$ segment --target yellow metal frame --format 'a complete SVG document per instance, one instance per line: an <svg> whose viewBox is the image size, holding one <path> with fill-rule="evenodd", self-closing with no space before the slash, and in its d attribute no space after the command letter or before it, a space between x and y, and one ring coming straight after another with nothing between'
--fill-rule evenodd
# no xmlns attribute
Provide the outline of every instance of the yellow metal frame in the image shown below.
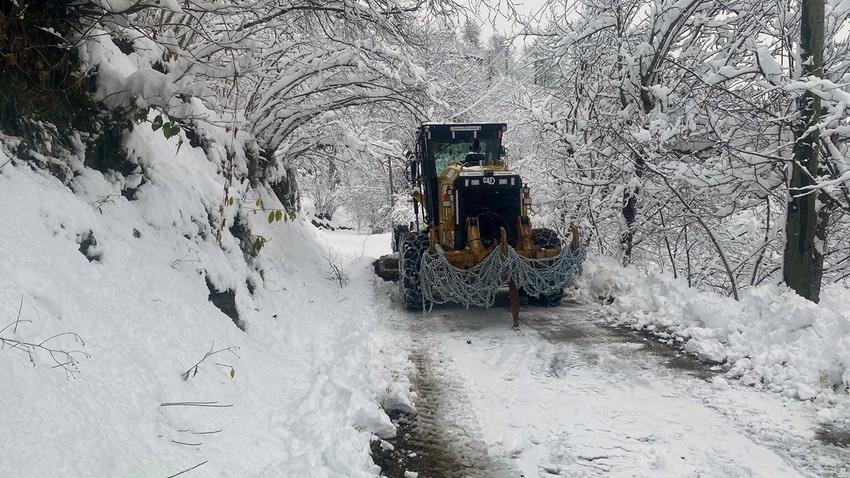
<svg viewBox="0 0 850 478"><path fill-rule="evenodd" d="M436 227L432 226L429 231L430 248L433 253L439 247L449 262L456 267L464 269L469 268L481 262L497 247L502 247L506 254L507 241L505 228L501 230L502 244L486 247L482 244L477 217L466 218L467 243L463 249L454 249L454 203L452 199L447 207L443 203L444 196L464 168L459 162L450 165L440 174L438 184L440 225ZM545 259L557 256L561 251L560 247L549 249L534 245L531 234L531 223L528 215L529 207L523 203L521 211L521 216L517 218L517 226L518 236L515 247L517 253L530 259ZM570 247L575 251L579 246L578 228L571 223L572 242ZM485 171L506 171L506 166L503 161L496 164L483 167Z"/></svg>

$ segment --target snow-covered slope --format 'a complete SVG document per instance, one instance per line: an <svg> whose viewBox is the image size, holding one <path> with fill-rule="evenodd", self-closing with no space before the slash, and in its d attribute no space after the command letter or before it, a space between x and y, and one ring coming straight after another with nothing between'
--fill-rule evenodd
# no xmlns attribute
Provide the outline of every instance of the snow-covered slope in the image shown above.
<svg viewBox="0 0 850 478"><path fill-rule="evenodd" d="M8 161L8 154L0 154L0 330L4 342L0 356L0 422L6 431L0 438L0 476L170 476L197 465L190 476L375 476L378 471L368 455L370 434L391 434L394 429L380 406L407 402L405 379L385 365L394 345L374 331L377 317L365 307L373 295L369 278L360 276L344 289L326 277L328 251L316 241L316 230L302 219L268 224L264 213L248 214L254 233L269 239L256 261L249 266L236 239L225 229L219 246L210 218L223 198L224 179L201 151L184 145L178 155L175 146L143 124L127 140L145 170L145 181L138 184L83 168L68 188L45 172ZM209 301L208 279L218 290L232 289L245 332ZM261 193L266 207L280 207L273 196ZM238 203L224 213L232 220Z"/></svg>

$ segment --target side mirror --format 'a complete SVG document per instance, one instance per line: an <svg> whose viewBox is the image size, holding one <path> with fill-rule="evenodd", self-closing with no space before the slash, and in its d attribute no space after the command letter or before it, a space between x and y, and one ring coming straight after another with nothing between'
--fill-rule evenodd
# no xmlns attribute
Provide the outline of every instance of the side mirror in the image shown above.
<svg viewBox="0 0 850 478"><path fill-rule="evenodd" d="M411 160L409 164L410 178L412 183L418 181L419 177L419 168L420 162L416 160Z"/></svg>

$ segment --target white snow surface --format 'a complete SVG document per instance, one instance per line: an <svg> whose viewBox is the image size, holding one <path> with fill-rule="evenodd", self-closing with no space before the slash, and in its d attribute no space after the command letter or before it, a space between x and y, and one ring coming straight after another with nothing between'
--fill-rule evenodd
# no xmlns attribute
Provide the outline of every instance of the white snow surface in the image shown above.
<svg viewBox="0 0 850 478"><path fill-rule="evenodd" d="M507 311L501 310L488 314L476 311L463 318L443 319L443 323L456 322L459 326L448 333L434 318L433 327L440 330L433 343L443 367L460 376L466 387L468 405L477 416L482 438L490 456L509 462L518 472L492 476L566 477L757 477L770 478L803 476L784 457L747 434L746 427L756 426L772 429L778 417L795 432L806 425L801 412L787 409L778 400L760 399L748 390L728 390L700 380L676 378L658 364L645 363L639 351L625 344L589 349L571 341L553 342L542 340L536 331L525 327L516 335L506 327ZM570 317L552 315L546 321L573 321ZM525 311L527 316L541 311Z"/></svg>
<svg viewBox="0 0 850 478"><path fill-rule="evenodd" d="M399 328L408 334L411 349L418 355L427 355L425 381L424 393L438 396L443 406L418 412L426 423L444 424L443 435L460 449L460 464L484 449L488 460L469 459L477 471L450 475L494 478L509 477L718 477L848 477L846 450L819 443L815 435L830 424L846 430L848 397L841 394L804 401L725 379L721 367L678 368L667 361L677 353L637 333L620 334L622 329L604 326L605 308L591 302L550 308L522 307L519 332L511 331L507 303L489 309L465 309L457 306L436 306L429 314L409 313L398 318ZM629 296L624 284L631 273L602 258L590 258L580 292L587 294L620 283L619 297ZM668 349L668 359L651 350ZM434 476L426 470L412 469L422 476ZM393 284L386 284L387 297L392 297ZM422 435L426 437L435 432L428 428ZM595 269L607 269L613 277ZM669 292L655 290L663 298Z"/></svg>
<svg viewBox="0 0 850 478"><path fill-rule="evenodd" d="M752 442L744 432L730 433L725 418L695 404L694 397L757 424L785 412L785 402L752 402L753 391L742 392L720 377L691 394L648 378L613 354L575 358L573 345L542 344L535 333L510 333L506 311L465 312L450 309L449 335L431 337L411 324L440 322L401 311L390 285L374 279L369 263L389 248L389 237L317 231L303 214L294 221L267 224L265 210L251 215L257 198L272 210L282 207L271 193L235 183L230 192L238 202L219 212L224 196L222 143L213 144L210 157L185 142L181 148L145 123L136 127L125 144L144 170L125 177L97 172L73 163L74 178L67 187L47 172L13 161L0 149L0 373L0 477L174 476L209 477L368 477L380 473L369 454L369 439L396 433L384 410L414 408L408 355L416 337L448 360L442 372L463 383L488 453L528 475L596 476L613 470L640 476L799 476L779 455ZM584 299L611 296L615 301L603 309L608 321L654 331L704 360L725 364L727 378L783 395L782 400L812 402L823 425L850 426L847 388L850 382L850 294L838 285L824 290L821 304L813 304L776 285L743 290L741 301L689 288L684 281L622 268L611 259L590 256L578 285ZM81 47L82 58L99 69L102 95L165 93L140 104L174 105L168 78L137 69L147 59L123 56L106 40ZM219 213L231 225L238 214L268 241L255 260L246 261L237 239L225 228L219 244L215 238ZM244 331L210 302L207 280L218 290L233 289ZM588 369L540 371L548 359L604 362L606 377ZM458 324L491 319L472 341ZM228 133L210 123L199 132L216 140ZM103 7L120 11L131 2L102 0ZM209 114L199 102L181 106L200 116ZM789 419L808 428L806 407ZM97 240L84 252L81 246L88 236ZM179 3L169 0L164 4L179 12ZM332 265L346 278L341 286ZM133 201L121 194L135 188Z"/></svg>
<svg viewBox="0 0 850 478"><path fill-rule="evenodd" d="M145 167L147 178L131 201L120 195L124 181L84 168L68 188L47 173L8 161L8 155L0 153L0 252L0 338L78 353L76 371L64 371L43 348L28 352L5 341L0 353L0 421L7 432L0 439L0 477L170 476L199 464L187 477L288 477L375 476L379 473L368 452L372 435L389 436L396 431L382 408L410 407L406 356L388 335L379 333L380 310L372 305L371 271L365 266L351 269L350 282L344 289L326 275L330 253L319 241L316 230L303 219L267 224L265 213L248 214L255 233L270 239L253 265L246 262L236 240L225 228L220 246L209 223L223 198L223 179L201 151L184 146L176 156L174 145L142 124L127 139ZM236 305L247 330L242 331L209 301L205 276L219 289L234 288ZM89 261L80 250L80 241L90 230L97 242L88 252L100 260ZM206 358L185 380L181 376L210 351L232 348ZM221 407L167 405L176 402L210 402ZM266 207L280 207L273 196L261 192ZM345 271L353 257L345 256L338 263ZM224 211L232 221L236 205Z"/></svg>
<svg viewBox="0 0 850 478"><path fill-rule="evenodd" d="M689 288L685 280L660 273L644 273L632 268L622 268L613 259L595 256L587 261L580 283L584 293L593 296L611 296L615 300L606 310L610 321L655 332L661 337L684 345L685 350L708 362L724 363L728 366L727 377L739 379L745 384L805 400L817 398L828 401L838 396L846 396L850 382L850 295L844 285L832 285L825 288L819 304L813 304L782 285L765 285L742 290L739 301L717 294Z"/></svg>
<svg viewBox="0 0 850 478"><path fill-rule="evenodd" d="M225 229L220 246L207 219L222 199L223 179L202 152L185 146L176 156L174 146L142 124L128 140L145 166L147 178L131 201L119 194L126 181L84 169L68 188L47 173L12 163L0 152L0 251L0 300L0 337L67 350L80 350L78 372L68 374L41 349L30 355L7 344L0 352L0 422L10 431L1 438L0 476L169 476L199 464L187 477L345 477L378 476L368 451L371 436L389 437L396 431L383 410L412 408L410 349L425 346L442 373L462 386L463 403L448 403L448 409L467 414L489 457L527 476L804 476L787 456L760 442L790 426L792 437L809 439L814 415L824 424L847 425L846 372L848 300L840 289L826 289L821 305L811 304L773 285L744 292L741 302L688 288L681 280L619 267L613 260L590 256L577 290L586 298L612 296L615 302L602 308L609 320L657 330L704 358L732 365L726 374L754 387L738 387L720 376L707 383L648 373L647 363L607 350L592 351L574 344L544 342L531 327L512 333L507 310L446 308L425 316L400 310L392 284L373 278L370 263L389 248L389 237L315 230L303 214L293 222L267 224L264 212L248 215L256 233L269 239L256 262L247 264L235 238ZM205 276L217 287L234 289L245 332L209 302ZM79 240L91 230L100 259L90 262L80 251ZM574 320L557 308L536 312L552 323ZM185 381L181 376L211 350L240 347L210 356ZM225 407L168 406L164 403L208 401ZM329 265L338 265L346 282L341 288ZM279 207L273 196L260 191L267 207ZM782 392L786 398L752 388ZM231 221L235 205L224 212Z"/></svg>

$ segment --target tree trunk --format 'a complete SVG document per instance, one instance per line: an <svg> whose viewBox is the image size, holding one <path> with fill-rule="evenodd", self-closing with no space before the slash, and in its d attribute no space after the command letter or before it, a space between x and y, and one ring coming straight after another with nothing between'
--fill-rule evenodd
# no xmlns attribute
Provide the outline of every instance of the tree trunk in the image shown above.
<svg viewBox="0 0 850 478"><path fill-rule="evenodd" d="M623 266L628 265L631 261L636 224L637 210L637 198L640 192L639 186L631 187L627 186L624 192L622 214L626 223L626 229L621 236L621 248L623 252ZM649 90L649 86L654 82L655 74L649 73L641 77L640 103L644 119L651 113L655 106L655 101ZM634 163L634 176L640 181L643 177L646 165L643 153L635 151L633 155ZM620 88L620 95L621 104L624 108L628 105L624 90Z"/></svg>
<svg viewBox="0 0 850 478"><path fill-rule="evenodd" d="M624 191L623 206L621 211L626 223L626 229L621 236L621 246L623 253L623 266L628 265L631 261L633 245L634 235L636 227L637 205L637 198L640 191L639 186L631 187L627 185ZM634 174L639 180L643 177L645 162L643 158L640 154L634 152L635 166Z"/></svg>
<svg viewBox="0 0 850 478"><path fill-rule="evenodd" d="M283 206L286 211L300 211L300 192L297 181L297 170L291 166L282 165L284 174L278 179L269 182L270 187ZM266 169L263 179L268 181L268 170L271 166L276 164L275 154L276 148L268 147L260 149L260 159Z"/></svg>
<svg viewBox="0 0 850 478"><path fill-rule="evenodd" d="M799 104L801 118L795 129L794 160L789 188L790 197L786 222L786 245L784 253L783 276L785 283L800 295L814 302L819 302L823 263L820 250L814 245L818 219L815 208L817 192L805 188L814 184L818 169L819 144L817 131L813 127L819 122L821 105L818 97L807 91L800 99ZM801 41L800 45L804 76L822 77L824 34L824 0L802 0ZM826 240L824 228L820 241Z"/></svg>

